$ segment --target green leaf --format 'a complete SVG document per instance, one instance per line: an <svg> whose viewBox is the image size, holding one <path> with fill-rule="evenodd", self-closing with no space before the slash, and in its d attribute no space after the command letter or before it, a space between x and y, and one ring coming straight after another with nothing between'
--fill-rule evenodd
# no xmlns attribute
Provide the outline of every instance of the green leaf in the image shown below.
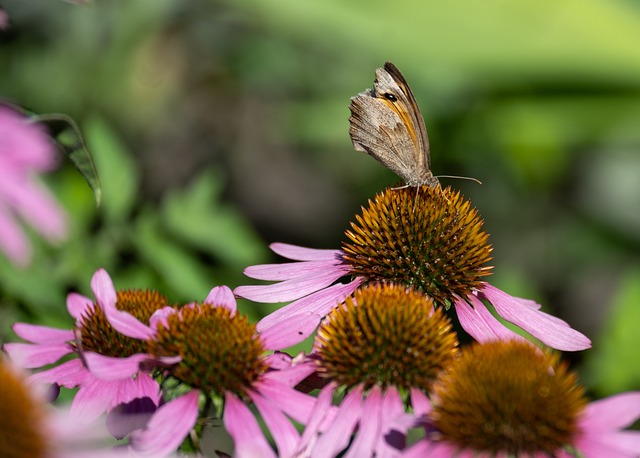
<svg viewBox="0 0 640 458"><path fill-rule="evenodd" d="M78 126L73 119L63 114L43 114L30 117L35 121L43 123L49 127L52 136L60 146L64 154L70 159L86 180L93 191L97 207L101 204L102 190L100 180L90 152L87 147L80 130Z"/></svg>

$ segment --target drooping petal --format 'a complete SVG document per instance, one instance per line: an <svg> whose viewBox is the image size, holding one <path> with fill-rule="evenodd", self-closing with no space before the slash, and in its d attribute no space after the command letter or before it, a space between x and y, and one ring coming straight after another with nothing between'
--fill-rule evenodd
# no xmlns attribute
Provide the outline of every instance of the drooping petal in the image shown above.
<svg viewBox="0 0 640 458"><path fill-rule="evenodd" d="M282 281L302 278L331 270L340 269L346 273L346 266L341 266L338 260L334 259L329 261L305 261L276 264L266 264L250 266L244 270L244 274L249 277L254 279L270 281Z"/></svg>
<svg viewBox="0 0 640 458"><path fill-rule="evenodd" d="M0 202L0 250L16 265L22 267L27 266L31 258L31 249L27 238L19 224L15 220L13 215L7 207Z"/></svg>
<svg viewBox="0 0 640 458"><path fill-rule="evenodd" d="M286 368L282 367L275 370L264 375L264 379L275 381L287 386L294 386L315 372L315 365L309 362L301 364L294 364L287 367Z"/></svg>
<svg viewBox="0 0 640 458"><path fill-rule="evenodd" d="M131 432L131 448L135 451L151 457L168 455L176 450L196 424L198 413L199 391L192 390L160 407L151 418L144 429Z"/></svg>
<svg viewBox="0 0 640 458"><path fill-rule="evenodd" d="M315 398L306 394L296 390L289 385L285 385L272 379L265 377L262 381L256 384L257 389L264 397L277 401L280 409L289 416L301 424L307 424L310 418L311 414L316 402Z"/></svg>
<svg viewBox="0 0 640 458"><path fill-rule="evenodd" d="M416 416L422 415L431 412L431 404L429 399L420 389L411 387L410 391L411 399L411 403L413 411Z"/></svg>
<svg viewBox="0 0 640 458"><path fill-rule="evenodd" d="M235 450L234 457L239 458L252 458L256 457L275 458L276 456L266 440L255 418L249 409L234 394L228 393L225 396L224 424L226 429L234 440Z"/></svg>
<svg viewBox="0 0 640 458"><path fill-rule="evenodd" d="M235 289L235 295L258 302L273 303L295 300L315 292L327 287L344 275L343 269L333 269L306 276L280 282L268 285L253 285L241 286Z"/></svg>
<svg viewBox="0 0 640 458"><path fill-rule="evenodd" d="M300 261L325 261L339 258L342 253L342 250L322 249L315 249L282 243L274 243L269 246L273 252L289 259Z"/></svg>
<svg viewBox="0 0 640 458"><path fill-rule="evenodd" d="M624 428L630 425L640 417L640 392L629 392L616 395L589 403L585 410L581 419L581 424L582 428L588 431L611 431Z"/></svg>
<svg viewBox="0 0 640 458"><path fill-rule="evenodd" d="M121 358L105 356L94 352L86 352L83 354L88 370L97 377L104 380L119 380L129 378L139 371L140 363L149 358L147 354L135 354L126 358Z"/></svg>
<svg viewBox="0 0 640 458"><path fill-rule="evenodd" d="M362 281L362 279L357 279L347 284L339 283L316 292L280 308L262 319L257 324L256 329L261 332L283 320L287 320L291 317L300 313L313 313L321 316L325 316L348 296L355 291Z"/></svg>
<svg viewBox="0 0 640 458"><path fill-rule="evenodd" d="M250 391L249 396L256 406L275 442L278 452L278 456L285 457L293 456L300 436L296 429L279 407L276 407L271 401L266 399L257 392ZM272 400L277 402L277 398Z"/></svg>
<svg viewBox="0 0 640 458"><path fill-rule="evenodd" d="M64 329L53 328L45 326L28 324L26 323L15 323L13 327L14 332L21 338L30 342L38 344L64 344L74 339L73 331Z"/></svg>
<svg viewBox="0 0 640 458"><path fill-rule="evenodd" d="M506 320L520 327L550 347L565 351L576 351L590 348L591 342L586 336L573 329L564 321L525 305L497 288L486 284L481 292L494 307L499 315Z"/></svg>
<svg viewBox="0 0 640 458"><path fill-rule="evenodd" d="M54 383L67 388L74 388L85 382L88 378L92 378L91 374L86 369L80 359L72 359L45 371L37 372L29 377L29 381L44 383Z"/></svg>
<svg viewBox="0 0 640 458"><path fill-rule="evenodd" d="M229 287L225 286L219 286L213 288L207 296L204 303L212 304L218 306L222 306L227 308L233 312L235 312L237 307L235 298L233 293Z"/></svg>
<svg viewBox="0 0 640 458"><path fill-rule="evenodd" d="M340 451L346 448L356 427L362 416L362 392L361 387L356 387L345 396L337 410L335 418L331 425L319 438L313 449L313 458L333 457L338 455Z"/></svg>
<svg viewBox="0 0 640 458"><path fill-rule="evenodd" d="M317 436L323 429L327 415L332 405L332 398L336 387L336 383L330 382L320 392L317 397L316 402L302 435L298 449L299 456L308 456L310 451L315 445Z"/></svg>
<svg viewBox="0 0 640 458"><path fill-rule="evenodd" d="M318 326L323 317L314 313L308 312L290 316L287 320L283 320L268 328L259 333L267 350L280 350L292 346L301 342L312 334Z"/></svg>
<svg viewBox="0 0 640 458"><path fill-rule="evenodd" d="M114 382L102 380L95 377L87 377L82 383L72 402L70 409L70 414L86 421L93 421L101 415L106 412L116 398L119 390L118 382Z"/></svg>
<svg viewBox="0 0 640 458"><path fill-rule="evenodd" d="M395 428L396 421L400 419L404 414L404 409L402 400L396 388L392 386L386 388L382 395L382 399L380 420L380 431L375 448L376 456L384 457L397 455L398 451L402 449L406 446L406 431Z"/></svg>
<svg viewBox="0 0 640 458"><path fill-rule="evenodd" d="M71 347L67 344L46 344L42 345L38 344L18 343L8 343L4 345L4 349L9 355L13 362L20 367L30 369L37 368L54 363L64 356L72 353Z"/></svg>
<svg viewBox="0 0 640 458"><path fill-rule="evenodd" d="M523 338L506 327L491 314L483 303L473 295L470 295L466 298L471 301L473 305L472 306L462 299L455 300L455 308L457 316L463 329L477 341L481 343L497 340L519 339Z"/></svg>
<svg viewBox="0 0 640 458"><path fill-rule="evenodd" d="M375 449L375 446L380 433L381 423L382 394L379 386L374 386L369 392L364 401L357 435L345 455L345 458L356 458L366 456L372 456Z"/></svg>

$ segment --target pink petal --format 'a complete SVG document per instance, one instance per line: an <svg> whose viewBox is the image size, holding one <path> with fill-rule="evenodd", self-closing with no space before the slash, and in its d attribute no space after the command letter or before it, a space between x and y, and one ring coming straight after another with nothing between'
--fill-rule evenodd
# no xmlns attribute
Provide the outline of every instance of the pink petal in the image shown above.
<svg viewBox="0 0 640 458"><path fill-rule="evenodd" d="M0 107L0 138L4 139L0 147L0 157L8 157L24 168L32 168L42 171L50 170L55 164L55 149L43 126L32 122L16 111L6 107Z"/></svg>
<svg viewBox="0 0 640 458"><path fill-rule="evenodd" d="M264 398L258 393L250 391L249 395L256 406L275 442L278 452L278 456L288 457L293 455L300 436L295 428L280 409L272 404L270 401Z"/></svg>
<svg viewBox="0 0 640 458"><path fill-rule="evenodd" d="M315 249L282 243L274 243L270 245L272 251L279 255L289 259L301 261L325 261L339 258L342 253L342 250L319 249Z"/></svg>
<svg viewBox="0 0 640 458"><path fill-rule="evenodd" d="M372 456L374 452L377 439L380 433L381 423L382 394L379 386L374 386L369 392L364 401L362 413L360 419L358 432L354 440L344 458L356 458L364 456Z"/></svg>
<svg viewBox="0 0 640 458"><path fill-rule="evenodd" d="M322 290L305 297L283 307L268 315L258 322L256 329L260 332L280 322L300 313L312 313L324 317L334 308L357 289L363 280L359 278L347 284L338 283Z"/></svg>
<svg viewBox="0 0 640 458"><path fill-rule="evenodd" d="M267 350L280 350L292 346L301 342L308 337L315 331L319 324L322 316L312 313L301 313L290 317L285 321L281 321L268 328L260 332L260 336Z"/></svg>
<svg viewBox="0 0 640 458"><path fill-rule="evenodd" d="M70 414L86 421L93 421L105 412L117 396L119 387L117 382L106 381L98 379L94 377L87 377L81 385L72 402L70 409Z"/></svg>
<svg viewBox="0 0 640 458"><path fill-rule="evenodd" d="M625 440L617 435L613 433L599 435L597 434L586 434L577 440L575 446L581 453L580 457L589 458L637 458L640 447L640 440L639 433L635 432L635 441L629 441L624 445Z"/></svg>
<svg viewBox="0 0 640 458"><path fill-rule="evenodd" d="M420 389L414 388L410 389L411 400L411 404L413 409L414 415L419 416L431 412L431 404L429 399Z"/></svg>
<svg viewBox="0 0 640 458"><path fill-rule="evenodd" d="M380 433L378 434L377 443L375 448L377 456L383 457L396 455L398 451L406 446L406 431L395 427L396 421L404 416L404 409L402 400L396 388L394 387L387 387L383 394L380 410Z"/></svg>
<svg viewBox="0 0 640 458"><path fill-rule="evenodd" d="M313 458L331 457L335 456L348 445L352 435L363 413L362 392L359 386L348 393L342 401L339 407L334 421L328 429L319 438L313 450Z"/></svg>
<svg viewBox="0 0 640 458"><path fill-rule="evenodd" d="M498 314L506 320L520 327L550 347L565 351L574 351L581 350L591 347L591 342L587 337L572 328L565 322L557 318L523 305L520 301L514 300L509 295L494 287L487 284L481 292L495 308Z"/></svg>
<svg viewBox="0 0 640 458"><path fill-rule="evenodd" d="M280 409L290 417L302 424L307 424L309 420L316 403L316 398L298 391L291 387L265 377L265 379L256 385L256 389L266 398L276 400Z"/></svg>
<svg viewBox="0 0 640 458"><path fill-rule="evenodd" d="M135 354L126 358L121 358L105 356L94 352L85 352L83 356L88 369L93 375L103 380L112 381L130 378L140 370L140 364L150 357L145 354Z"/></svg>
<svg viewBox="0 0 640 458"><path fill-rule="evenodd" d="M87 379L93 377L86 369L80 359L72 359L74 360L67 361L50 369L33 374L29 378L30 381L48 383L54 383L67 388L74 388L84 383Z"/></svg>
<svg viewBox="0 0 640 458"><path fill-rule="evenodd" d="M264 380L272 380L287 386L295 386L309 376L314 373L316 369L314 364L311 362L306 362L302 364L293 365L287 368L283 368L269 372L264 375Z"/></svg>
<svg viewBox="0 0 640 458"><path fill-rule="evenodd" d="M185 438L196 424L199 412L199 391L193 390L160 407L154 414L144 429L131 432L131 448L137 452L150 456L165 456L176 451Z"/></svg>
<svg viewBox="0 0 640 458"><path fill-rule="evenodd" d="M234 458L252 458L256 457L275 458L276 456L266 440L255 418L249 409L234 394L228 393L225 396L224 424L226 429L233 439L235 446Z"/></svg>
<svg viewBox="0 0 640 458"><path fill-rule="evenodd" d="M40 344L64 344L74 340L75 337L73 331L64 329L53 328L45 326L28 324L26 323L15 323L13 327L14 332L21 338L30 342Z"/></svg>
<svg viewBox="0 0 640 458"><path fill-rule="evenodd" d="M347 272L347 267L340 264L338 260L334 259L330 261L307 261L276 264L266 264L247 267L244 271L245 275L254 279L272 281L281 281L302 278L331 270L340 269L345 273Z"/></svg>
<svg viewBox="0 0 640 458"><path fill-rule="evenodd" d="M94 302L90 299L84 296L77 293L70 293L67 297L67 309L70 315L75 319L79 321L82 317L84 313L93 307Z"/></svg>
<svg viewBox="0 0 640 458"><path fill-rule="evenodd" d="M66 235L67 229L66 215L52 196L43 186L28 179L23 180L4 180L0 185L0 193L6 196L13 203L15 211L26 221L43 236L52 241L63 239Z"/></svg>
<svg viewBox="0 0 640 458"><path fill-rule="evenodd" d="M239 296L253 301L267 303L272 303L288 301L298 299L320 290L330 285L343 276L345 273L338 269L332 269L324 272L281 282L269 285L255 285L241 286L235 289L235 293Z"/></svg>
<svg viewBox="0 0 640 458"><path fill-rule="evenodd" d="M68 344L59 344L55 345L49 344L42 345L22 343L9 343L4 345L4 349L9 355L12 360L18 367L31 369L37 368L54 363L64 356L73 352Z"/></svg>
<svg viewBox="0 0 640 458"><path fill-rule="evenodd" d="M521 336L507 328L491 314L483 303L473 295L466 297L473 303L473 307L464 300L458 298L455 302L455 310L461 325L465 331L480 343L497 340L521 339Z"/></svg>
<svg viewBox="0 0 640 458"><path fill-rule="evenodd" d="M16 265L20 267L24 267L29 264L31 256L31 249L27 238L22 229L15 221L13 216L9 210L0 201L0 250Z"/></svg>
<svg viewBox="0 0 640 458"><path fill-rule="evenodd" d="M302 456L308 456L310 450L314 448L316 439L323 427L332 406L332 398L336 387L336 383L329 383L321 390L317 397L315 406L308 421L300 442L298 453Z"/></svg>
<svg viewBox="0 0 640 458"><path fill-rule="evenodd" d="M149 320L149 326L154 332L154 337L160 323L164 328L168 328L168 323L167 318L174 313L178 312L175 308L168 306L162 308L155 311L151 316Z"/></svg>
<svg viewBox="0 0 640 458"><path fill-rule="evenodd" d="M115 307L117 300L117 295L112 281L105 269L101 268L96 271L93 276L91 282L91 287L97 300L101 307Z"/></svg>
<svg viewBox="0 0 640 458"><path fill-rule="evenodd" d="M121 384L116 403L126 403L138 398L150 398L155 405L159 405L160 401L160 386L148 373L140 372L136 378L126 379Z"/></svg>
<svg viewBox="0 0 640 458"><path fill-rule="evenodd" d="M582 428L587 431L611 431L624 428L630 425L640 417L640 392L629 392L616 395L597 401L591 402L586 408L581 420Z"/></svg>
<svg viewBox="0 0 640 458"><path fill-rule="evenodd" d="M236 310L236 301L233 293L229 287L225 286L219 286L212 289L206 298L204 303L213 304L213 305L226 307L233 312L237 311Z"/></svg>

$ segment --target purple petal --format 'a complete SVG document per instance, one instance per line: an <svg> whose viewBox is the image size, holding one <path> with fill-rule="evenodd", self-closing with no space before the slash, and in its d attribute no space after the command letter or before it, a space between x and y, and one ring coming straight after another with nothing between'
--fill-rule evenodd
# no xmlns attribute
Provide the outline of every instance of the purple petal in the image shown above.
<svg viewBox="0 0 640 458"><path fill-rule="evenodd" d="M359 420L361 420L362 408L362 392L360 386L348 393L342 401L339 407L334 421L328 429L319 438L313 450L313 458L332 457L337 456L339 452L347 446Z"/></svg>
<svg viewBox="0 0 640 458"><path fill-rule="evenodd" d="M91 282L91 286L98 303L103 309L113 307L114 309L117 301L117 295L112 281L106 270L101 268L96 271L93 276Z"/></svg>
<svg viewBox="0 0 640 458"><path fill-rule="evenodd" d="M381 426L376 445L376 456L384 457L389 456L394 456L400 450L405 448L406 444L406 430L400 430L395 427L396 421L404 416L404 409L402 400L396 388L394 387L387 387L383 394L380 419Z"/></svg>
<svg viewBox="0 0 640 458"><path fill-rule="evenodd" d="M224 424L226 429L233 439L235 446L235 451L234 456L237 458L252 458L256 457L275 458L276 456L266 440L255 418L249 409L233 394L227 393L225 397Z"/></svg>
<svg viewBox="0 0 640 458"><path fill-rule="evenodd" d="M28 324L26 323L15 323L13 327L14 332L21 338L30 342L40 344L64 344L75 339L73 331L64 329L58 329L45 326Z"/></svg>
<svg viewBox="0 0 640 458"><path fill-rule="evenodd" d="M322 317L313 313L301 313L290 317L285 321L281 321L268 328L264 329L260 332L260 336L267 350L280 350L292 346L301 342L312 334L318 326Z"/></svg>
<svg viewBox="0 0 640 458"><path fill-rule="evenodd" d="M144 429L131 432L131 447L137 452L150 456L165 456L175 451L194 427L198 418L199 410L199 391L193 390L160 407L151 418Z"/></svg>
<svg viewBox="0 0 640 458"><path fill-rule="evenodd" d="M98 379L94 377L87 377L81 385L73 400L69 411L71 415L82 419L88 422L96 419L106 411L116 397L119 389L118 382L112 382Z"/></svg>
<svg viewBox="0 0 640 458"><path fill-rule="evenodd" d="M640 418L640 392L628 392L609 397L598 401L591 402L587 407L581 420L583 428L592 431L608 431L625 428Z"/></svg>
<svg viewBox="0 0 640 458"><path fill-rule="evenodd" d="M111 357L92 352L85 352L83 355L88 369L93 375L103 380L112 381L129 378L138 373L141 362L150 358L145 354L135 354L126 358Z"/></svg>
<svg viewBox="0 0 640 458"><path fill-rule="evenodd" d="M24 267L29 264L31 257L31 250L28 240L20 226L15 222L13 214L0 202L0 250L16 265L20 267Z"/></svg>
<svg viewBox="0 0 640 458"><path fill-rule="evenodd" d="M316 402L301 439L298 452L302 456L308 456L308 451L314 447L316 438L321 432L332 406L332 398L337 384L329 382L320 392L317 397Z"/></svg>
<svg viewBox="0 0 640 458"><path fill-rule="evenodd" d="M366 456L373 456L376 442L380 432L381 413L382 403L382 395L379 386L374 386L369 392L363 403L362 416L361 414L358 432L352 444L346 454L344 458L356 458Z"/></svg>
<svg viewBox="0 0 640 458"><path fill-rule="evenodd" d="M69 313L73 318L80 321L84 313L89 309L93 307L93 301L86 297L77 293L70 293L67 297L67 309Z"/></svg>
<svg viewBox="0 0 640 458"><path fill-rule="evenodd" d="M418 416L431 412L431 404L429 399L420 389L416 388L410 388L411 404L415 415Z"/></svg>
<svg viewBox="0 0 640 458"><path fill-rule="evenodd" d="M279 255L289 259L301 261L325 261L339 258L342 253L342 250L319 249L315 249L282 243L274 243L270 245L272 251Z"/></svg>
<svg viewBox="0 0 640 458"><path fill-rule="evenodd" d="M233 312L237 311L236 310L236 301L233 293L229 287L225 286L219 286L212 289L206 298L204 303L212 304L216 306L222 306L227 308Z"/></svg>
<svg viewBox="0 0 640 458"><path fill-rule="evenodd" d="M461 325L465 331L477 341L481 343L496 340L521 339L521 336L509 329L505 326L491 314L483 303L473 295L466 297L473 303L473 307L464 300L458 298L455 302L455 310Z"/></svg>
<svg viewBox="0 0 640 458"><path fill-rule="evenodd" d="M258 322L256 329L260 332L280 322L300 313L312 313L324 317L348 296L354 292L363 280L359 278L347 284L339 283L307 296L283 307L268 315Z"/></svg>
<svg viewBox="0 0 640 458"><path fill-rule="evenodd" d="M296 446L300 437L296 429L280 409L258 393L250 391L249 395L263 419L268 429L272 436L278 451L278 455L286 457L292 456L296 449Z"/></svg>
<svg viewBox="0 0 640 458"><path fill-rule="evenodd" d="M39 383L54 383L67 388L74 388L84 383L87 379L93 377L86 369L80 359L73 359L47 370L36 373L30 376L28 380Z"/></svg>
<svg viewBox="0 0 640 458"><path fill-rule="evenodd" d="M587 337L572 328L565 322L557 318L524 305L499 289L487 284L481 292L495 308L498 314L506 320L520 327L550 347L565 351L574 351L581 350L591 347L591 342Z"/></svg>
<svg viewBox="0 0 640 458"><path fill-rule="evenodd" d="M157 411L158 405L147 397L132 399L131 401L119 404L109 411L105 420L107 428L111 435L118 439L122 439L135 430L142 429L146 426L152 416Z"/></svg>
<svg viewBox="0 0 640 458"><path fill-rule="evenodd" d="M168 323L167 318L171 315L179 311L174 308L169 306L165 306L160 309L156 310L151 316L149 322L150 329L152 329L154 333L154 337L160 323L164 328L168 328Z"/></svg>
<svg viewBox="0 0 640 458"><path fill-rule="evenodd" d="M289 416L298 422L303 424L307 424L310 418L313 409L317 400L313 397L298 391L291 387L270 379L266 378L263 381L256 385L256 389L266 398L274 400L278 404L279 408Z"/></svg>
<svg viewBox="0 0 640 458"><path fill-rule="evenodd" d="M286 386L295 386L309 376L314 373L316 369L314 363L309 361L299 364L292 365L286 368L283 368L269 372L264 375L264 380L271 380L282 384Z"/></svg>
<svg viewBox="0 0 640 458"><path fill-rule="evenodd" d="M73 352L68 344L62 344L54 345L48 344L44 345L21 343L8 343L4 345L4 349L9 355L12 361L19 367L28 369L37 368L54 363L64 356Z"/></svg>
<svg viewBox="0 0 640 458"><path fill-rule="evenodd" d="M269 285L255 285L241 286L235 289L235 295L258 302L269 303L283 302L298 299L307 295L318 291L330 285L343 276L344 272L340 269L332 269L324 272L306 276Z"/></svg>
<svg viewBox="0 0 640 458"><path fill-rule="evenodd" d="M331 270L340 269L346 274L347 270L347 266L340 264L338 260L334 259L330 261L305 261L288 263L256 265L248 267L244 270L244 274L249 277L254 279L272 281L281 281L302 278Z"/></svg>

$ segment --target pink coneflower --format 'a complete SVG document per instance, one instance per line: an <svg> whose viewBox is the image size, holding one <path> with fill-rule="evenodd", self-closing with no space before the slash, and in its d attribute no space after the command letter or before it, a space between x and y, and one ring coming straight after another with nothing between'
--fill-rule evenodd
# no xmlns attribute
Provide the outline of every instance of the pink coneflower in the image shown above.
<svg viewBox="0 0 640 458"><path fill-rule="evenodd" d="M432 297L437 306L454 311L464 330L478 341L486 341L498 338L510 338L515 335L491 314L484 302L490 303L502 318L518 326L552 348L571 351L589 348L590 340L563 321L540 311L540 305L532 301L513 297L486 282L484 278L491 273L491 267L486 265L491 259L487 233L482 230L483 221L464 197L448 188L419 187L388 189L376 196L352 223L342 250L317 250L281 244L271 245L274 252L299 262L284 264L251 266L244 271L247 276L262 280L280 281L275 284L237 287L235 294L257 302L277 302L294 301L269 315L258 323L258 331L271 334L270 328L277 328L282 336L280 344L284 348L302 340L311 334L323 316L327 315L337 304L361 285L385 281L413 287ZM347 283L336 282L343 277L351 278Z"/></svg>
<svg viewBox="0 0 640 458"><path fill-rule="evenodd" d="M122 456L122 451L105 448L109 435L106 431L100 431L97 425L77 420L62 408L53 409L45 399L43 387L26 382L25 378L18 368L13 366L4 358L0 358L0 378L2 385L0 392L0 455L4 458L77 458L87 457L106 458Z"/></svg>
<svg viewBox="0 0 640 458"><path fill-rule="evenodd" d="M37 182L37 175L52 169L55 164L55 150L51 140L46 134L42 126L33 123L9 108L0 105L0 249L15 265L24 266L30 261L31 251L27 236L16 220L16 216L23 219L44 237L51 241L58 241L65 237L67 231L65 213L47 190Z"/></svg>
<svg viewBox="0 0 640 458"><path fill-rule="evenodd" d="M440 308L434 309L432 299L417 291L393 284L363 286L331 313L319 329L312 357L306 362L315 368L320 379L327 383L318 396L318 401L299 446L299 455L317 458L336 456L349 446L344 457L395 456L404 446L404 429L394 427L409 406L416 412L424 412L429 403L428 396L436 379L458 356L457 340L449 320ZM335 416L328 426L323 423L332 407L332 400L341 398Z"/></svg>
<svg viewBox="0 0 640 458"><path fill-rule="evenodd" d="M315 399L295 390L293 386L313 372L313 368L301 365L281 354L265 355L270 343L256 334L254 325L236 311L236 302L232 292L227 286L213 288L202 304L190 304L152 320L149 327L141 323L132 315L112 309L104 312L115 328L131 337L147 340L149 360L164 361L165 386L173 386L179 394L168 393L172 399L157 410L144 429L131 433L131 450L137 453L161 456L175 451L194 428L199 417L210 415L209 408L216 417L223 417L224 424L235 443L234 457L276 457L247 404L253 403L271 432L278 449L278 456L291 456L299 439L299 434L287 416L303 424L308 418Z"/></svg>
<svg viewBox="0 0 640 458"><path fill-rule="evenodd" d="M9 343L3 346L11 358L20 367L32 369L55 364L52 368L46 369L31 376L31 380L57 384L68 388L79 387L71 406L72 415L88 419L93 419L121 404L129 403L138 399L147 399L157 406L159 402L159 385L147 372L139 369L140 363L147 358L144 343L121 334L110 325L105 315L105 310L125 310L135 314L143 321L149 322L153 314L167 306L167 299L155 292L138 290L116 291L108 274L103 268L93 275L91 286L96 299L95 303L90 299L76 293L68 294L67 309L76 322L73 331L23 323L14 324L14 332L29 343ZM57 365L60 359L70 354L77 356ZM126 431L115 435L125 435Z"/></svg>
<svg viewBox="0 0 640 458"><path fill-rule="evenodd" d="M588 404L584 394L584 388L577 383L577 376L560 362L557 354L546 354L527 342L519 341L495 341L482 344L475 344L463 351L461 356L435 384L432 399L433 405L421 420L426 432L426 437L405 451L402 457L469 458L517 457L598 458L609 457L634 458L640 455L640 431L622 431L640 417L640 392L625 393Z"/></svg>

